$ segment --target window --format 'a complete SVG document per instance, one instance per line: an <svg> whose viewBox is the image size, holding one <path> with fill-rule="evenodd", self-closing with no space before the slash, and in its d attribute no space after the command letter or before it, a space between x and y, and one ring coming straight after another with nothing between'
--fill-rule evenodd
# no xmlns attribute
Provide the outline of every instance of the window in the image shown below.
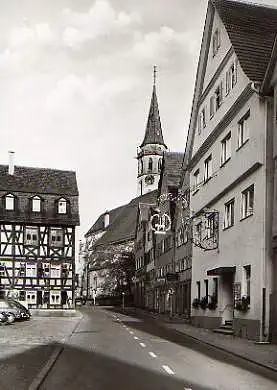
<svg viewBox="0 0 277 390"><path fill-rule="evenodd" d="M178 230L177 235L177 246L180 246L186 243L187 243L188 239L187 231L185 227L186 226L183 226Z"/></svg>
<svg viewBox="0 0 277 390"><path fill-rule="evenodd" d="M201 241L202 237L202 222L198 222L195 226L196 239L199 241Z"/></svg>
<svg viewBox="0 0 277 390"><path fill-rule="evenodd" d="M242 192L242 201L241 214L241 218L243 219L251 215L253 215L254 199L254 185L251 185L251 186Z"/></svg>
<svg viewBox="0 0 277 390"><path fill-rule="evenodd" d="M67 212L67 201L65 199L61 198L60 200L59 198L58 205L58 214L66 214Z"/></svg>
<svg viewBox="0 0 277 390"><path fill-rule="evenodd" d="M220 83L216 89L215 92L215 111L217 111L220 107L222 103L223 99L222 88L222 82L220 82Z"/></svg>
<svg viewBox="0 0 277 390"><path fill-rule="evenodd" d="M244 295L250 297L251 289L250 291L251 275L251 265L248 265L243 267L244 269Z"/></svg>
<svg viewBox="0 0 277 390"><path fill-rule="evenodd" d="M201 290L200 281L198 281L196 282L197 288L197 297L200 301L201 295Z"/></svg>
<svg viewBox="0 0 277 390"><path fill-rule="evenodd" d="M250 114L250 112L248 112L238 123L238 148L242 147L247 141L249 138L249 128L248 121Z"/></svg>
<svg viewBox="0 0 277 390"><path fill-rule="evenodd" d="M201 134L201 132L206 126L206 111L205 106L200 112L199 116L198 125L198 133Z"/></svg>
<svg viewBox="0 0 277 390"><path fill-rule="evenodd" d="M5 196L5 209L8 210L14 210L14 206L15 202L14 196L11 194L9 194Z"/></svg>
<svg viewBox="0 0 277 390"><path fill-rule="evenodd" d="M205 295L208 299L209 292L208 285L208 279L206 279L204 280L205 288Z"/></svg>
<svg viewBox="0 0 277 390"><path fill-rule="evenodd" d="M36 227L26 227L25 234L25 242L24 240L25 245L36 246L39 244L38 228Z"/></svg>
<svg viewBox="0 0 277 390"><path fill-rule="evenodd" d="M32 198L32 211L35 212L40 212L41 210L41 201L40 197L36 196Z"/></svg>
<svg viewBox="0 0 277 390"><path fill-rule="evenodd" d="M218 301L218 278L213 278L213 294L215 298L216 304Z"/></svg>
<svg viewBox="0 0 277 390"><path fill-rule="evenodd" d="M211 119L214 115L215 111L215 97L213 94L210 98L210 117Z"/></svg>
<svg viewBox="0 0 277 390"><path fill-rule="evenodd" d="M224 217L224 224L223 228L225 229L234 225L234 204L235 202L233 198L232 200L225 204Z"/></svg>
<svg viewBox="0 0 277 390"><path fill-rule="evenodd" d="M153 170L153 160L150 156L148 163L148 170L151 171Z"/></svg>
<svg viewBox="0 0 277 390"><path fill-rule="evenodd" d="M56 265L51 265L50 274L52 279L53 278L60 278L60 267L59 265L55 266Z"/></svg>
<svg viewBox="0 0 277 390"><path fill-rule="evenodd" d="M51 228L50 231L50 245L54 247L62 247L63 245L63 230L60 228Z"/></svg>
<svg viewBox="0 0 277 390"><path fill-rule="evenodd" d="M26 264L26 277L36 277L37 275L37 269L36 265L32 264Z"/></svg>
<svg viewBox="0 0 277 390"><path fill-rule="evenodd" d="M223 140L221 143L221 165L225 164L231 157L231 131Z"/></svg>
<svg viewBox="0 0 277 390"><path fill-rule="evenodd" d="M160 173L162 166L162 161L161 157L158 161L158 170Z"/></svg>
<svg viewBox="0 0 277 390"><path fill-rule="evenodd" d="M143 173L143 160L141 160L141 171L139 172Z"/></svg>
<svg viewBox="0 0 277 390"><path fill-rule="evenodd" d="M215 56L218 51L218 50L220 46L220 33L219 29L216 29L214 32L212 39L212 44L213 56Z"/></svg>
<svg viewBox="0 0 277 390"><path fill-rule="evenodd" d="M204 162L204 182L206 182L211 178L212 174L212 155L210 155Z"/></svg>
<svg viewBox="0 0 277 390"><path fill-rule="evenodd" d="M198 169L194 172L193 176L194 174L194 188L193 186L194 191L197 191L199 189L200 183L200 170Z"/></svg>
<svg viewBox="0 0 277 390"><path fill-rule="evenodd" d="M206 215L206 238L211 238L215 236L215 215L213 213Z"/></svg>
<svg viewBox="0 0 277 390"><path fill-rule="evenodd" d="M227 69L226 76L226 95L230 94L229 93L234 87L237 81L237 68L235 63L232 63L232 64L228 70Z"/></svg>

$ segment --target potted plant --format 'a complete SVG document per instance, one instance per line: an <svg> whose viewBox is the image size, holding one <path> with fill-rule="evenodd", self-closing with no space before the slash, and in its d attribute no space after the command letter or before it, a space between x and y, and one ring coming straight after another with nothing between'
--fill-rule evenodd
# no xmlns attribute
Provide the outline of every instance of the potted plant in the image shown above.
<svg viewBox="0 0 277 390"><path fill-rule="evenodd" d="M192 303L193 308L198 309L199 307L200 302L199 298L195 298Z"/></svg>
<svg viewBox="0 0 277 390"><path fill-rule="evenodd" d="M200 305L201 309L205 310L207 308L208 302L208 298L209 297L206 296L202 297L200 301Z"/></svg>
<svg viewBox="0 0 277 390"><path fill-rule="evenodd" d="M215 310L217 306L217 298L215 294L209 296L210 298L208 304L208 309L211 310Z"/></svg>
<svg viewBox="0 0 277 390"><path fill-rule="evenodd" d="M250 298L249 296L243 296L238 300L237 300L235 305L235 309L242 312L247 312L249 310Z"/></svg>

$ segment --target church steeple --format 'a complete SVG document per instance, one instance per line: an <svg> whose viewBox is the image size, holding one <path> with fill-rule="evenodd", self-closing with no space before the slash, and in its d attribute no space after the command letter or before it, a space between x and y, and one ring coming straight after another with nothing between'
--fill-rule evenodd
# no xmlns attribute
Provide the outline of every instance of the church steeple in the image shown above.
<svg viewBox="0 0 277 390"><path fill-rule="evenodd" d="M163 139L162 129L161 124L158 105L156 90L156 66L154 66L154 75L153 88L150 106L145 135L144 139L140 147L142 147L148 144L157 144L166 146Z"/></svg>
<svg viewBox="0 0 277 390"><path fill-rule="evenodd" d="M138 174L137 178L138 182L138 195L142 195L147 192L151 191L158 188L162 162L163 153L166 151L167 147L164 142L159 112L156 90L156 74L157 70L155 65L154 67L153 88L145 135L137 155L138 163Z"/></svg>

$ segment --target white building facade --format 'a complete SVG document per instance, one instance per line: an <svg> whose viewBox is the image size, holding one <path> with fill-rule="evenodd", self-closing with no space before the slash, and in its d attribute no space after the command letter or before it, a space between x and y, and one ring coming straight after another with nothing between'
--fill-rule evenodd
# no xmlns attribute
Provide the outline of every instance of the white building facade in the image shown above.
<svg viewBox="0 0 277 390"><path fill-rule="evenodd" d="M273 98L262 93L262 85L270 57L265 46L261 40L254 41L253 34L259 37L265 32L269 34L273 18L277 19L277 10L231 1L209 1L198 68L190 127L186 153L186 161L190 174L191 191L190 196L190 207L193 214L194 245L192 261L192 320L195 325L212 328L229 325L236 335L261 341L269 338L270 298L272 291L272 232L273 172L272 144L273 130ZM265 54L263 60L259 62L260 44ZM253 31L253 23L257 31Z"/></svg>

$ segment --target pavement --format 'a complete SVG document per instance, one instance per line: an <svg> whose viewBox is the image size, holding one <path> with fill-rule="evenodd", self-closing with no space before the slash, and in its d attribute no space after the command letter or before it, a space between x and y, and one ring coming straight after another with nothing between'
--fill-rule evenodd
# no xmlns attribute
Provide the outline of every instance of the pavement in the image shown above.
<svg viewBox="0 0 277 390"><path fill-rule="evenodd" d="M39 377L41 371L58 348L61 348L71 335L83 316L79 314L78 316L69 318L63 317L33 317L28 321L24 321L16 322L11 325L0 326L0 390L17 390L33 388L32 384L37 377Z"/></svg>
<svg viewBox="0 0 277 390"><path fill-rule="evenodd" d="M150 312L149 311L136 308L126 308L123 312L135 312L140 315L150 317L161 325L169 329L172 329L178 332L183 333L191 338L226 352L244 359L252 363L260 365L260 366L277 372L277 345L268 343L258 343L254 341L237 337L232 335L227 335L215 333L211 330L193 326L179 319L170 318L166 315Z"/></svg>

